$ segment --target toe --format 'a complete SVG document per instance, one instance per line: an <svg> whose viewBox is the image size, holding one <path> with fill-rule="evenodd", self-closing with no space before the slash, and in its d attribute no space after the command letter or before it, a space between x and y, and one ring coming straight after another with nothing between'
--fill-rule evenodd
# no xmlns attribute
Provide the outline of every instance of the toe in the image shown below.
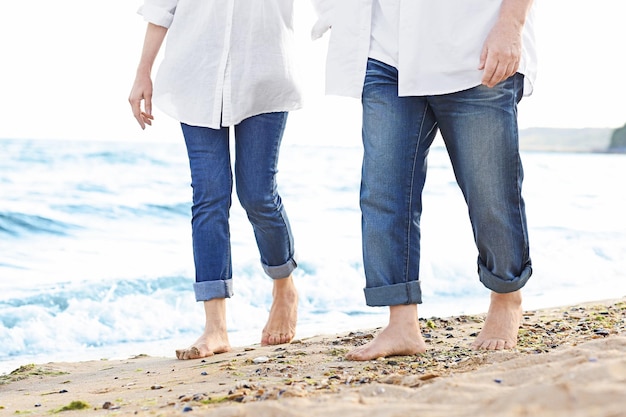
<svg viewBox="0 0 626 417"><path fill-rule="evenodd" d="M200 350L197 346L193 346L189 348L181 350L177 350L176 353L177 358L183 360L198 359L211 356L215 354L211 351L206 350L204 351Z"/></svg>

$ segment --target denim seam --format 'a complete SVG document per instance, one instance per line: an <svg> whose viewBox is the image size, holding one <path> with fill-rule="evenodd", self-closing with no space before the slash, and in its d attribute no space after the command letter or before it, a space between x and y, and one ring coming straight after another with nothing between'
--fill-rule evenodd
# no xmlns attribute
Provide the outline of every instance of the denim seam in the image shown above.
<svg viewBox="0 0 626 417"><path fill-rule="evenodd" d="M295 253L291 250L294 246L294 242L292 241L292 237L288 232L286 237L288 242L289 254L289 259L287 259L285 263L292 261L295 263L294 257ZM278 140L275 140L276 148L274 166L277 168L280 149L280 144ZM277 133L277 138L281 139L282 143L282 135L283 135L287 120L287 114L284 115L282 122L282 127L280 131L282 133ZM284 215L284 207L281 201L281 209L279 212L280 217L282 221L285 226L285 230L288 229L286 221ZM276 186L276 176L274 176L274 182Z"/></svg>
<svg viewBox="0 0 626 417"><path fill-rule="evenodd" d="M521 206L522 198L522 191L520 185L522 172L520 155L519 154L519 136L517 128L515 134L517 143L516 150L516 180L518 219L520 225L523 233L524 245L524 254L523 252L524 263L523 268L525 268L529 254L528 232L522 217L523 210ZM514 93L512 97L512 108L517 110L518 98L518 91L519 77L514 75L513 82L514 80Z"/></svg>
<svg viewBox="0 0 626 417"><path fill-rule="evenodd" d="M415 177L415 168L422 136L422 131L424 124L424 120L426 116L429 104L427 104L421 120L417 134L418 134L413 157L413 164L411 172L411 177L409 193L408 209L407 211L408 215L406 220L407 234L406 236L407 240L405 248L406 248L405 276L405 282L409 282L410 278L409 276L411 253L410 254L411 239L411 222L412 214L413 188ZM409 292L408 287L407 289L407 295Z"/></svg>
<svg viewBox="0 0 626 417"><path fill-rule="evenodd" d="M411 224L413 192L413 186L414 182L417 148L419 148L419 134L418 139L415 148L413 157L413 161L411 171L411 177L409 185L409 189L407 205L407 216L405 220L406 233L405 238L406 238L405 247L405 261L404 282L409 282L409 276L408 276L410 268L411 252ZM407 296L408 294L408 287L407 289Z"/></svg>

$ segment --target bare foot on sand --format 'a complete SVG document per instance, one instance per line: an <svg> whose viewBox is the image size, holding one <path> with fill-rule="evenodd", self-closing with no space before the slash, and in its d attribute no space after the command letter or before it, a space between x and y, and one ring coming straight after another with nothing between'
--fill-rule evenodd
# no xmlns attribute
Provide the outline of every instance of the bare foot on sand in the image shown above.
<svg viewBox="0 0 626 417"><path fill-rule="evenodd" d="M376 359L382 357L405 355L411 355L426 352L426 345L421 333L417 313L417 306L414 304L410 305L390 306L390 317L388 326L370 342L353 350L346 355L347 360L363 361Z"/></svg>
<svg viewBox="0 0 626 417"><path fill-rule="evenodd" d="M192 359L197 359L212 356L216 354L227 352L231 350L226 327L225 306L225 299L215 299L204 302L205 313L206 319L205 330L198 340L188 348L176 350L176 357L181 360Z"/></svg>
<svg viewBox="0 0 626 417"><path fill-rule="evenodd" d="M262 332L261 346L282 344L291 342L295 335L296 330L297 318L298 296L292 276L286 278L274 280L273 297L273 301L267 323Z"/></svg>
<svg viewBox="0 0 626 417"><path fill-rule="evenodd" d="M522 319L522 302L521 291L519 290L511 293L501 294L492 292L490 306L486 318L484 326L477 338L472 344L473 349L492 350L497 350L510 349L516 346L519 327Z"/></svg>

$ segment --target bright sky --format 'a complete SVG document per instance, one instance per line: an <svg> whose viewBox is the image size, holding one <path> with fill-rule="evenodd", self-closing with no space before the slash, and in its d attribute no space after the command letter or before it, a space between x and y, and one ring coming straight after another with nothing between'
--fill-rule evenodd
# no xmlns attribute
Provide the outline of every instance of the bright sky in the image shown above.
<svg viewBox="0 0 626 417"><path fill-rule="evenodd" d="M142 132L132 116L127 100L142 45L145 24L136 11L142 0L25 0L13 1L3 0L0 15L0 138L46 138L180 141L181 137L177 122L156 111L155 127ZM540 58L539 74L533 96L524 99L520 107L520 127L619 127L626 123L626 23L626 2L622 0L537 0L539 8L537 33ZM322 132L319 126L327 126L323 133L342 132L341 124L352 135L358 134L358 100L323 97L324 60L327 37L314 43L309 40L308 33L313 20L313 12L307 0L296 0L297 33L307 106L293 115L299 136Z"/></svg>

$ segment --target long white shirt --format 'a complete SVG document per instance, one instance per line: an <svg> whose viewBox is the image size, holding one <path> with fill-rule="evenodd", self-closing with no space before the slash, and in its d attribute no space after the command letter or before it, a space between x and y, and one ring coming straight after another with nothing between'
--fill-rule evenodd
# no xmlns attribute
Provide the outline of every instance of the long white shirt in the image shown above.
<svg viewBox="0 0 626 417"><path fill-rule="evenodd" d="M399 96L415 96L445 94L460 91L480 85L483 71L478 69L482 47L487 36L499 16L501 0L400 0L400 5L397 55L399 76ZM328 48L326 72L326 94L361 98L370 48L372 26L373 0L326 0L317 8L320 18L313 32L313 38L320 36L325 28L332 26ZM523 49L519 70L525 77L524 95L531 95L536 73L536 56L534 34L534 5L527 18L523 33Z"/></svg>
<svg viewBox="0 0 626 417"><path fill-rule="evenodd" d="M295 71L292 52L293 42L293 0L145 0L139 12L147 22L168 28L164 54L155 78L153 100L156 106L166 114L186 124L215 128L234 125L249 117L263 113L294 110L301 107L302 99Z"/></svg>
<svg viewBox="0 0 626 417"><path fill-rule="evenodd" d="M385 63L397 68L398 64L398 42L399 36L400 0L373 0L373 4L371 28L371 39L370 44L369 57Z"/></svg>

